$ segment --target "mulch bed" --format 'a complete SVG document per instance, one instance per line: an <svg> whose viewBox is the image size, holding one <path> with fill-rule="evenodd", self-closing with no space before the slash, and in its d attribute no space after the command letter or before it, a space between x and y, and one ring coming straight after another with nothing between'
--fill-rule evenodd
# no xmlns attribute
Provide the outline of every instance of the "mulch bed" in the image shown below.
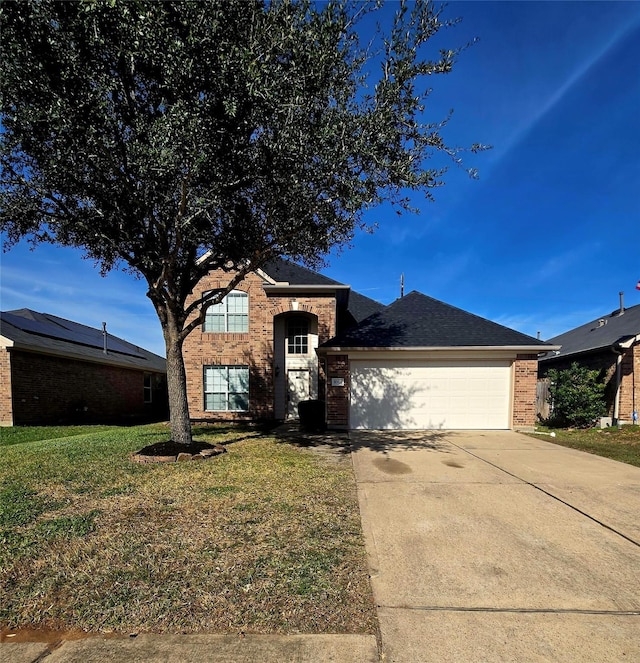
<svg viewBox="0 0 640 663"><path fill-rule="evenodd" d="M226 452L226 449L220 445L213 445L207 442L194 440L189 444L179 443L172 440L155 443L147 446L133 454L131 458L134 462L143 463L156 463L179 462L191 460L206 460Z"/></svg>

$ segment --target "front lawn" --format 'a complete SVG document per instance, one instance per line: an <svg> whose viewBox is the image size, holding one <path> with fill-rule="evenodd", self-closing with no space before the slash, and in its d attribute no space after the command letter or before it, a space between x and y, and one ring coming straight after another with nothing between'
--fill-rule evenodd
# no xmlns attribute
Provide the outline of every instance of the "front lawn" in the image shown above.
<svg viewBox="0 0 640 663"><path fill-rule="evenodd" d="M252 429L223 426L196 429L196 438L226 445L227 453L207 461L143 465L131 463L128 454L168 436L163 424L128 428L75 428L52 435L51 429L3 429L0 433L0 623L10 630L21 627L129 633L140 632L284 633L375 632L375 611L368 578L353 474L348 458L324 456Z"/></svg>
<svg viewBox="0 0 640 663"><path fill-rule="evenodd" d="M603 429L595 428L583 430L579 429L552 429L556 437L544 436L546 440L568 447L584 451L640 467L640 426L629 425L621 428L607 428Z"/></svg>

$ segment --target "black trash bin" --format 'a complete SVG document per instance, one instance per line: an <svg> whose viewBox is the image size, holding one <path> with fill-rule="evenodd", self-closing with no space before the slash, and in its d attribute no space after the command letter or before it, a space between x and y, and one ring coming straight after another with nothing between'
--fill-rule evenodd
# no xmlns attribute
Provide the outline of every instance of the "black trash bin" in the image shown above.
<svg viewBox="0 0 640 663"><path fill-rule="evenodd" d="M308 400L304 401L300 401L298 405L298 412L301 430L312 432L324 431L326 427L325 420L325 402L320 400Z"/></svg>

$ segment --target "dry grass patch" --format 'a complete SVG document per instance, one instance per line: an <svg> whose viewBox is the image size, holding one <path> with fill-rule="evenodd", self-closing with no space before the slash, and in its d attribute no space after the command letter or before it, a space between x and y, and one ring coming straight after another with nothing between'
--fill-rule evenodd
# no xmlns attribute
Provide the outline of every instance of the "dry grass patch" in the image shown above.
<svg viewBox="0 0 640 663"><path fill-rule="evenodd" d="M375 612L368 579L353 477L349 460L337 463L253 430L224 427L205 429L207 442L226 443L228 452L214 460L165 465L133 465L127 455L166 433L158 425L130 429L117 429L82 437L12 445L6 448L0 473L5 509L0 515L2 553L0 621L13 628L22 626L124 632L254 632L263 633L320 632L375 632Z"/></svg>

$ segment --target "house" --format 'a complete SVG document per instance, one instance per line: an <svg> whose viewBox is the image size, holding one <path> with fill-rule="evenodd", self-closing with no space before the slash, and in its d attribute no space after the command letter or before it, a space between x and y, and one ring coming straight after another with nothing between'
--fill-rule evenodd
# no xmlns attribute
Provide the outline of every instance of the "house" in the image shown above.
<svg viewBox="0 0 640 663"><path fill-rule="evenodd" d="M284 260L273 260L259 270L249 273L236 289L229 294L221 304L209 308L203 325L188 336L183 345L190 413L193 419L256 419L281 420L297 416L297 405L302 400L323 399L325 395L326 375L324 364L315 354L318 346L333 337L338 331L358 323L383 306L371 299L352 291L350 287L313 271ZM212 271L200 281L195 297L226 286L230 275L221 271Z"/></svg>
<svg viewBox="0 0 640 663"><path fill-rule="evenodd" d="M187 338L184 345L190 412L195 419L256 418L281 420L296 416L299 401L318 398L326 402L326 423L333 428L453 429L457 428L520 429L534 426L538 353L554 348L543 342L415 292L386 307L325 276L283 260L273 261L245 278L221 303L209 309L204 324ZM193 297L226 286L229 276L223 272L212 272L203 279Z"/></svg>
<svg viewBox="0 0 640 663"><path fill-rule="evenodd" d="M118 423L132 421L165 419L167 415L166 366L163 358L103 331L55 316L26 309L0 312L0 425L40 425L75 422L96 423Z"/></svg>
<svg viewBox="0 0 640 663"><path fill-rule="evenodd" d="M623 303L621 292L620 306L612 312L597 318L553 338L549 342L560 347L558 351L548 353L539 360L539 376L544 379L550 369L565 369L575 362L590 369L600 371L600 377L607 384L606 394L608 411L614 422L632 422L640 407L640 304L626 309Z"/></svg>

